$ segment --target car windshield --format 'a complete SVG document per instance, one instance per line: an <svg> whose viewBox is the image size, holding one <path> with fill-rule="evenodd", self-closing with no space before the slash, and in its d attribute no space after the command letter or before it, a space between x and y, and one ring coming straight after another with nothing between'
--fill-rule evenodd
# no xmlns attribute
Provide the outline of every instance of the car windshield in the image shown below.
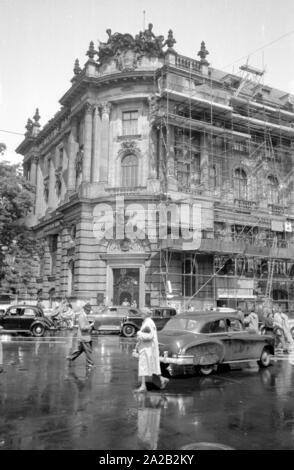
<svg viewBox="0 0 294 470"><path fill-rule="evenodd" d="M173 318L167 322L164 328L165 329L181 330L192 331L196 331L199 327L199 321L185 318Z"/></svg>

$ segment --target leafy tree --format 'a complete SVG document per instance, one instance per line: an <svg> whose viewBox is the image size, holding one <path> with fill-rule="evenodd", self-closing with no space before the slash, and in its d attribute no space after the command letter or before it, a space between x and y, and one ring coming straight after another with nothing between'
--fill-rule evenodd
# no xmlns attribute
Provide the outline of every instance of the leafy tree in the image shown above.
<svg viewBox="0 0 294 470"><path fill-rule="evenodd" d="M6 145L5 143L1 143L0 141L0 155L3 155L5 153L6 149Z"/></svg>
<svg viewBox="0 0 294 470"><path fill-rule="evenodd" d="M34 202L34 187L21 174L21 165L12 165L5 161L0 162L0 282L3 287L27 291L34 276L34 271L36 252L36 246L32 230L25 225L24 218L32 209Z"/></svg>

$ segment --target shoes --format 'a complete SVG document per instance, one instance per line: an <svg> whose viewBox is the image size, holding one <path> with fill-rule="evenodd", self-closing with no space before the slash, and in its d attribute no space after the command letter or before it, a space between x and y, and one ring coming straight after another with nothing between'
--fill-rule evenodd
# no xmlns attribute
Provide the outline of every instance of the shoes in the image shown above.
<svg viewBox="0 0 294 470"><path fill-rule="evenodd" d="M134 393L143 393L147 392L147 388L145 387L139 387L139 388L134 390Z"/></svg>
<svg viewBox="0 0 294 470"><path fill-rule="evenodd" d="M166 385L168 384L169 380L168 378L163 378L162 381L160 389L162 390L165 389Z"/></svg>

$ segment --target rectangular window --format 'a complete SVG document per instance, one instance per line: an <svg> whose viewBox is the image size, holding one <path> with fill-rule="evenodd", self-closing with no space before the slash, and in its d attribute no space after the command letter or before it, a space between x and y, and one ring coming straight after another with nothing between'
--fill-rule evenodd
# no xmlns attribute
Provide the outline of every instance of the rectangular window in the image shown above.
<svg viewBox="0 0 294 470"><path fill-rule="evenodd" d="M126 111L128 112L123 112L122 119L122 123L123 135L134 135L138 134L138 111Z"/></svg>

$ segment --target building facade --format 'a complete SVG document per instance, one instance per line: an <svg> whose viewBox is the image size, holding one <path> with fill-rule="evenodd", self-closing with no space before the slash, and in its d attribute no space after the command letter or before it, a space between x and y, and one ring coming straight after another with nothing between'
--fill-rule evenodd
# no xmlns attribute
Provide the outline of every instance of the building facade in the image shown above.
<svg viewBox="0 0 294 470"><path fill-rule="evenodd" d="M27 122L25 139L16 150L24 156L24 173L36 187L35 209L28 219L38 239L40 267L35 289L45 298L68 296L72 299L89 299L93 304L135 302L139 306L172 303L182 309L191 303L198 307L222 305L248 307L248 302L260 304L269 299L280 302L289 310L294 309L294 255L293 234L294 210L293 171L294 145L294 113L291 95L262 84L263 72L245 65L237 76L211 68L207 60L208 51L202 41L197 60L180 55L175 49L175 41L171 29L166 39L155 35L150 24L147 29L135 36L107 31L108 40L96 51L92 41L87 52L88 59L82 70L76 60L70 88L60 100L61 109L41 130L39 111Z"/></svg>

